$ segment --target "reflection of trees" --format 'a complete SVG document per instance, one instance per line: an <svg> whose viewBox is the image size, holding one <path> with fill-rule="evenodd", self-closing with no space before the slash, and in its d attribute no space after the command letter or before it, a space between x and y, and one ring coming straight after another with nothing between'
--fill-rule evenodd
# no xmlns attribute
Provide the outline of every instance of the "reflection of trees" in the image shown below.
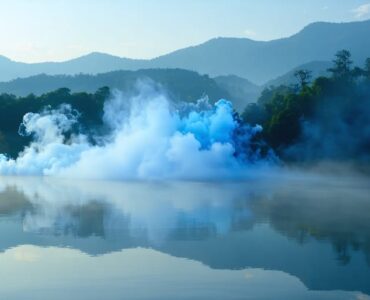
<svg viewBox="0 0 370 300"><path fill-rule="evenodd" d="M329 240L332 244L337 256L338 261L343 264L348 264L351 259L351 253L354 251L362 251L366 256L368 262L370 262L370 223L369 219L370 203L367 192L360 188L350 190L336 186L332 188L328 187L313 186L309 188L304 187L290 187L280 189L269 199L262 197L253 201L252 209L258 218L267 219L275 229L292 239L297 241L302 244L313 238L317 240Z"/></svg>
<svg viewBox="0 0 370 300"><path fill-rule="evenodd" d="M0 216L3 215L21 214L27 211L31 210L32 206L30 202L26 199L24 195L21 194L14 191L14 189L10 188L11 189L7 189L1 193L0 194Z"/></svg>
<svg viewBox="0 0 370 300"><path fill-rule="evenodd" d="M11 188L0 193L0 216L19 215L28 220L47 218L49 213L53 219L47 228L43 227L33 228L37 231L45 233L50 233L54 235L66 235L70 234L74 236L82 237L97 236L104 237L105 233L104 224L105 220L109 217L109 207L103 203L96 201L92 201L82 205L76 206L67 205L60 211L55 212L56 209L54 207L41 204L35 204L31 202L22 194Z"/></svg>

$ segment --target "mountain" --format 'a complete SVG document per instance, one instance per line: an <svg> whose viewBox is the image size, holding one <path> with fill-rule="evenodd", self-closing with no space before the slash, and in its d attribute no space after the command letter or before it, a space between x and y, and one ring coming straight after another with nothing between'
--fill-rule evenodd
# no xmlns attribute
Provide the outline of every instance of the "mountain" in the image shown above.
<svg viewBox="0 0 370 300"><path fill-rule="evenodd" d="M211 40L201 45L180 50L152 60L155 66L178 67L186 69L194 69L201 73L206 73L212 76L227 74L232 74L249 79L253 82L260 84L264 83L283 74L300 65L313 61L330 61L338 50L345 49L351 50L355 63L362 65L365 59L370 56L370 21L347 23L314 23L306 27L298 33L290 37L267 42L255 41L243 38L220 38Z"/></svg>
<svg viewBox="0 0 370 300"><path fill-rule="evenodd" d="M84 56L63 62L26 63L16 62L4 57L0 57L0 81L7 81L18 78L22 78L40 74L57 75L63 74L70 75L82 73L89 74L94 74L123 69L136 69L143 61L123 58L102 53L95 52Z"/></svg>
<svg viewBox="0 0 370 300"><path fill-rule="evenodd" d="M320 22L311 24L296 34L290 37L269 41L256 41L245 38L216 38L199 45L178 50L168 54L149 60L135 60L98 53L94 53L64 62L51 62L30 64L11 61L4 57L0 57L0 81L6 81L20 77L26 77L42 73L51 75L60 74L72 74L85 73L94 74L124 69L129 70L134 70L146 68L181 68L196 71L202 74L208 74L213 77L224 75L236 75L243 78L247 78L254 83L263 84L286 73L300 65L315 61L330 61L338 50L347 49L353 54L354 62L361 65L370 54L370 20L365 21L346 23L330 23Z"/></svg>

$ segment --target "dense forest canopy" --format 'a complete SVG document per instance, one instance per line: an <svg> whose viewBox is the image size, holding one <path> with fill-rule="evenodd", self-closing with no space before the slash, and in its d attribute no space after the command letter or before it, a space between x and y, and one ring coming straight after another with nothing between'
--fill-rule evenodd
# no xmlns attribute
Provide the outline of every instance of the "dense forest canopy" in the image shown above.
<svg viewBox="0 0 370 300"><path fill-rule="evenodd" d="M320 77L310 82L310 70L300 70L295 73L299 84L291 86L270 87L264 90L256 103L249 104L242 115L244 122L264 125L263 138L284 160L305 161L330 160L354 160L369 161L370 157L370 58L367 59L363 68L353 66L350 51L342 50L336 54L332 67L328 70L332 75L328 77Z"/></svg>

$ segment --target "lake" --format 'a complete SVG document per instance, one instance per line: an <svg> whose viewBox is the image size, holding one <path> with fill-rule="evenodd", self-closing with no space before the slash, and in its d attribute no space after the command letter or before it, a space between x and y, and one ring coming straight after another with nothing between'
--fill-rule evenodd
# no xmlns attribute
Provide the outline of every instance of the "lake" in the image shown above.
<svg viewBox="0 0 370 300"><path fill-rule="evenodd" d="M0 299L38 299L263 299L370 299L370 180L359 176L326 176L314 174L302 174L298 172L276 178L220 182L114 182L25 177L0 177Z"/></svg>

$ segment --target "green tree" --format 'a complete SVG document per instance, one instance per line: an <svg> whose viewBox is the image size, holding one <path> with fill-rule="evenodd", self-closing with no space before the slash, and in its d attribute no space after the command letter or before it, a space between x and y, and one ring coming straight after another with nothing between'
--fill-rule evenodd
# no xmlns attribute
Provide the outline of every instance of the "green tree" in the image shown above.
<svg viewBox="0 0 370 300"><path fill-rule="evenodd" d="M301 70L297 70L294 74L295 78L297 79L299 84L301 88L303 88L309 84L312 77L312 72L308 70L304 69L299 69Z"/></svg>
<svg viewBox="0 0 370 300"><path fill-rule="evenodd" d="M351 59L351 53L347 50L341 50L336 53L336 57L333 61L334 65L333 67L328 69L329 72L331 72L333 77L339 79L343 79L347 80L351 78L351 71L352 71L351 67L353 63Z"/></svg>

